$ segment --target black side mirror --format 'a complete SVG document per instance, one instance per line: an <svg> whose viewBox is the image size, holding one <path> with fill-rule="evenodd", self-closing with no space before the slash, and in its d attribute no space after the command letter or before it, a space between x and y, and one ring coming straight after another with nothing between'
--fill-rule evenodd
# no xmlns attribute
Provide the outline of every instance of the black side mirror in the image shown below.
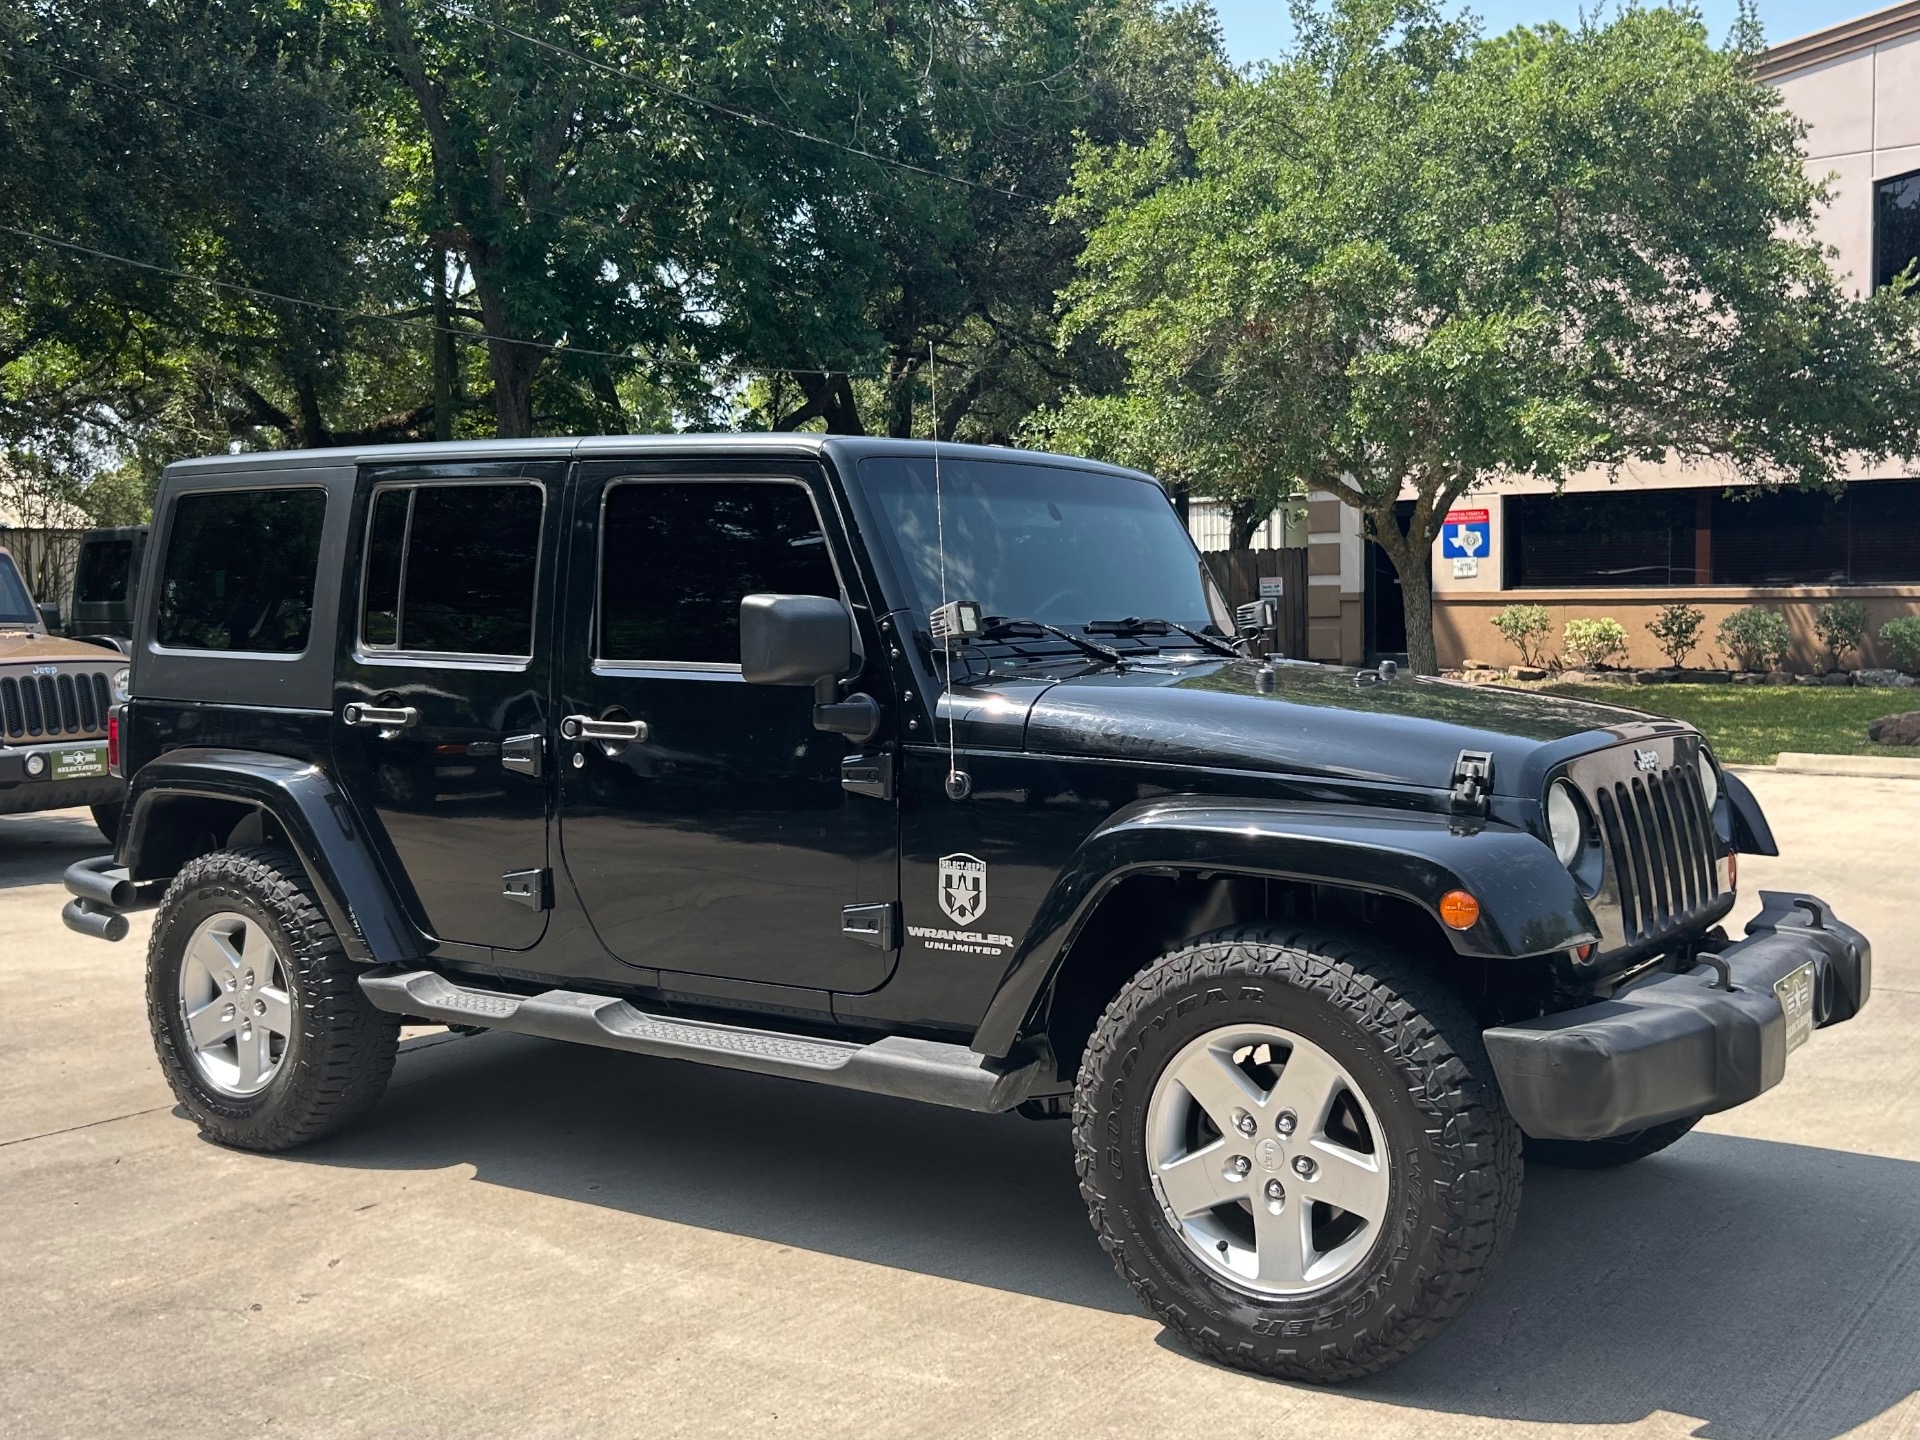
<svg viewBox="0 0 1920 1440"><path fill-rule="evenodd" d="M741 666L745 681L756 684L810 686L842 676L852 665L852 618L839 599L801 595L755 594L743 597L740 607Z"/></svg>
<svg viewBox="0 0 1920 1440"><path fill-rule="evenodd" d="M40 602L37 607L42 624L50 632L59 632L62 628L63 618L61 608L57 602Z"/></svg>

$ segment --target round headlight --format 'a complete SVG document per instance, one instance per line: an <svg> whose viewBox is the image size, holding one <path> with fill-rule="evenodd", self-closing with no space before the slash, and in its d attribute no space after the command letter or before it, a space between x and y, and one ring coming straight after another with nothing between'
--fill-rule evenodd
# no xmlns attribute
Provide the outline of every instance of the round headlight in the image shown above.
<svg viewBox="0 0 1920 1440"><path fill-rule="evenodd" d="M115 702L126 702L130 697L130 668L122 667L115 672L112 678L112 694Z"/></svg>
<svg viewBox="0 0 1920 1440"><path fill-rule="evenodd" d="M1567 782L1558 780L1549 791L1546 808L1549 832L1557 856L1563 864L1571 867L1581 854L1585 838L1585 826L1579 807Z"/></svg>
<svg viewBox="0 0 1920 1440"><path fill-rule="evenodd" d="M1696 762L1706 806L1709 812L1713 810L1720 792L1720 782L1716 765L1703 747L1698 754Z"/></svg>

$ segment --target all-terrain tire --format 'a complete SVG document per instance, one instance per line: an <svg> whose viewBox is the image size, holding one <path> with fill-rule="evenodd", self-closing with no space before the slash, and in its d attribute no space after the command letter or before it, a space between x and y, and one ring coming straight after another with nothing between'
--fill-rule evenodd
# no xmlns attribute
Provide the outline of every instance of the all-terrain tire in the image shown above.
<svg viewBox="0 0 1920 1440"><path fill-rule="evenodd" d="M1637 1161L1667 1148L1688 1134L1703 1116L1691 1116L1605 1139L1590 1141L1547 1140L1526 1137L1523 1151L1528 1162L1557 1167L1595 1170L1613 1168Z"/></svg>
<svg viewBox="0 0 1920 1440"><path fill-rule="evenodd" d="M257 846L212 852L189 861L171 883L159 907L149 947L147 981L149 1021L160 1065L178 1101L208 1137L235 1148L277 1152L313 1141L360 1118L379 1100L392 1070L398 1047L399 1020L371 1005L358 986L359 967L348 960L297 858L285 847ZM282 958L292 1023L276 1072L261 1091L241 1098L209 1085L194 1064L180 994L180 974L189 941L201 923L224 912L238 913L260 926Z"/></svg>
<svg viewBox="0 0 1920 1440"><path fill-rule="evenodd" d="M1232 1366L1278 1377L1315 1382L1348 1381L1389 1367L1426 1343L1463 1309L1506 1246L1516 1220L1523 1176L1521 1133L1503 1104L1474 1019L1455 996L1418 965L1369 937L1321 929L1265 924L1228 928L1199 938L1141 971L1109 1004L1086 1048L1075 1093L1073 1134L1080 1187L1097 1235L1125 1281L1160 1320L1200 1353ZM1297 1296L1264 1295L1232 1284L1197 1259L1166 1216L1149 1175L1145 1120L1156 1080L1183 1048L1202 1035L1240 1024L1274 1026L1310 1039L1349 1072L1378 1118L1392 1166L1386 1215L1363 1262L1324 1290Z"/></svg>

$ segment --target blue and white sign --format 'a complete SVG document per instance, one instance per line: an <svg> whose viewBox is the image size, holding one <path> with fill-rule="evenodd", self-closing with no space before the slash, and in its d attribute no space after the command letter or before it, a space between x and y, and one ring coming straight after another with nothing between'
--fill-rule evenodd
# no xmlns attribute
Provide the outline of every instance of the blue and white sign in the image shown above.
<svg viewBox="0 0 1920 1440"><path fill-rule="evenodd" d="M1477 560L1486 556L1490 548L1490 513L1487 509L1451 510L1445 518L1442 531L1442 553L1445 558Z"/></svg>

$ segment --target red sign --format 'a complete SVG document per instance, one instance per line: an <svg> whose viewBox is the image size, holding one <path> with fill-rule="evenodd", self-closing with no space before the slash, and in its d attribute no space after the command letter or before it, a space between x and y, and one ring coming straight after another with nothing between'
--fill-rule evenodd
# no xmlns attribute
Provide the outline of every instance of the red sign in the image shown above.
<svg viewBox="0 0 1920 1440"><path fill-rule="evenodd" d="M1489 509L1476 509L1452 510L1446 515L1444 523L1449 525L1466 524L1487 524L1490 519Z"/></svg>

